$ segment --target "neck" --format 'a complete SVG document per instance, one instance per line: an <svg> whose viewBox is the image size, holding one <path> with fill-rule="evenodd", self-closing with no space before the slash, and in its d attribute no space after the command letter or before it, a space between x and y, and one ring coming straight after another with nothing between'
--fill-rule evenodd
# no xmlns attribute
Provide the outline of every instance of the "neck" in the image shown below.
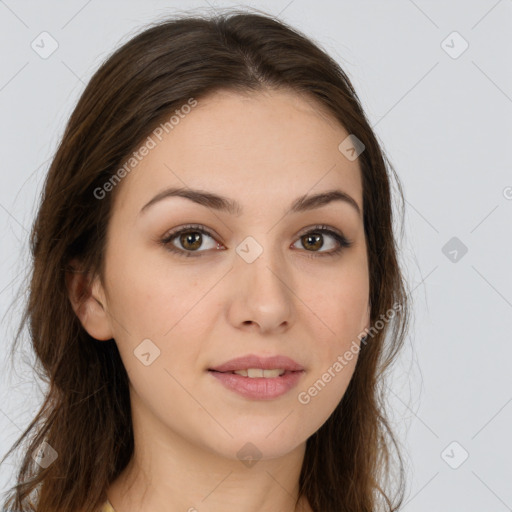
<svg viewBox="0 0 512 512"><path fill-rule="evenodd" d="M305 452L306 442L280 457L266 459L263 455L251 461L243 461L236 456L229 458L195 442L189 442L185 436L173 431L153 418L150 422L147 414L140 417L135 413L133 418L135 450L131 461L107 491L108 498L116 512L131 512L149 510L156 512L186 511L191 512L212 512L221 510L225 512L313 512L304 496L297 502L300 472ZM246 452L252 453L250 446Z"/></svg>

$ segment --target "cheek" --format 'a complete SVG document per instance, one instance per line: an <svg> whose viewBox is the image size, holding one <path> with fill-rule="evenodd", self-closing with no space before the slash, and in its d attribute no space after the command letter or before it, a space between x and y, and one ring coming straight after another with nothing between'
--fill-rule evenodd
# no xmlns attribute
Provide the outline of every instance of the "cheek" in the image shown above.
<svg viewBox="0 0 512 512"><path fill-rule="evenodd" d="M162 380L167 383L167 388L175 386L167 370L172 374L183 373L186 379L195 367L202 345L195 340L204 340L201 329L205 330L208 322L202 298L213 283L200 284L201 280L178 265L166 262L164 269L161 262L148 260L148 254L138 254L134 251L123 255L120 245L116 255L118 266L110 266L109 306L113 319L112 324L116 341L124 364L133 381L135 389L147 390L148 396L159 387ZM197 316L201 312L203 322L197 322ZM144 362L150 361L150 365L145 366Z"/></svg>
<svg viewBox="0 0 512 512"><path fill-rule="evenodd" d="M369 282L366 267L359 265L346 266L337 272L330 270L323 275L317 274L303 282L298 296L305 298L304 303L313 315L317 317L315 322L309 322L318 332L330 347L342 347L351 339L359 334L366 326L369 295Z"/></svg>
<svg viewBox="0 0 512 512"><path fill-rule="evenodd" d="M349 361L339 362L338 356L343 357L344 350L332 350L319 365L314 368L309 377L298 391L296 398L299 417L303 418L302 423L304 428L310 433L314 432L320 428L331 415L344 396L352 378L357 360L357 354Z"/></svg>
<svg viewBox="0 0 512 512"><path fill-rule="evenodd" d="M114 317L125 328L121 330L119 325L114 325L115 332L122 336L126 335L126 330L135 338L155 336L161 338L172 330L175 325L193 309L205 292L204 286L198 286L199 280L189 270L185 271L182 266L164 258L155 251L139 250L135 247L122 247L120 243L110 254L109 281L109 305Z"/></svg>
<svg viewBox="0 0 512 512"><path fill-rule="evenodd" d="M304 392L304 400L298 400L301 404L315 410L317 417L326 419L340 401L350 382L358 359L360 344L359 337L365 328L368 315L368 298L369 290L367 273L364 264L346 267L337 274L331 273L331 280L322 280L324 287L317 289L316 293L310 294L306 303L309 309L305 310L311 318L306 324L310 330L309 337L315 341L311 374L300 391Z"/></svg>

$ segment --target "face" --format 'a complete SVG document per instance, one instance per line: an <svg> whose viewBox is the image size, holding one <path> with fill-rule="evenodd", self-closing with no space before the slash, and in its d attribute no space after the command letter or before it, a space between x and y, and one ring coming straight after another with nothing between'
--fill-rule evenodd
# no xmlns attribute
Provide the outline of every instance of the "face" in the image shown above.
<svg viewBox="0 0 512 512"><path fill-rule="evenodd" d="M221 91L201 100L163 137L119 184L108 229L104 283L96 282L93 292L107 314L89 314L89 332L99 339L114 338L129 376L133 412L149 430L229 459L244 457L239 451L250 442L264 458L277 458L297 448L326 421L345 393L357 360L357 350L352 350L353 357L339 364L340 358L359 342L358 336L369 324L369 278L362 210L362 184L358 160L348 160L337 147L350 134L312 102L292 93L280 91L243 95ZM304 370L271 378L228 374L216 375L211 369L247 354L259 357L286 356ZM168 195L145 207L155 196L172 187L225 197L233 208L221 209L221 201ZM308 197L337 190L355 201L339 199L308 203ZM282 371L284 362L275 360L270 366ZM251 361L241 368L258 368L263 365Z"/></svg>

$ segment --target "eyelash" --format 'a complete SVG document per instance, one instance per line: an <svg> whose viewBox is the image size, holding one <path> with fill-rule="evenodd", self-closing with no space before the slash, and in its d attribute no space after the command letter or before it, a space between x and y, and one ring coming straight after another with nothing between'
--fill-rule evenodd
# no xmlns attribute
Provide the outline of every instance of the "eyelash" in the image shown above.
<svg viewBox="0 0 512 512"><path fill-rule="evenodd" d="M191 232L199 232L215 239L214 235L202 226L190 224L167 234L160 240L160 244L168 251L184 257L201 257L201 253L210 251L188 251L177 248L170 241L184 233ZM353 242L337 232L324 225L317 225L299 236L299 239L307 235L317 233L327 234L333 237L338 244L337 248L328 252L324 252L308 251L314 253L306 256L312 258L331 256L335 256L341 253L344 249L352 246Z"/></svg>

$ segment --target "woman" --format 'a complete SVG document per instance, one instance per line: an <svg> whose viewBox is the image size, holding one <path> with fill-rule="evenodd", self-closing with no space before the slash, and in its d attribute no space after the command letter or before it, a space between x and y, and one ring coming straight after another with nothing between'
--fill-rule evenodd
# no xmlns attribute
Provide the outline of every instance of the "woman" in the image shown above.
<svg viewBox="0 0 512 512"><path fill-rule="evenodd" d="M392 228L390 171L349 79L328 55L303 35L265 14L232 12L215 18L179 16L148 28L116 51L93 76L74 110L50 168L32 234L33 271L24 323L29 320L32 343L50 384L43 408L13 449L31 432L32 437L6 510L133 511L352 511L397 510L403 498L403 467L398 450L398 491L395 497L384 487L392 476L391 448L397 446L384 411L383 375L402 346L408 319L407 299Z"/></svg>

